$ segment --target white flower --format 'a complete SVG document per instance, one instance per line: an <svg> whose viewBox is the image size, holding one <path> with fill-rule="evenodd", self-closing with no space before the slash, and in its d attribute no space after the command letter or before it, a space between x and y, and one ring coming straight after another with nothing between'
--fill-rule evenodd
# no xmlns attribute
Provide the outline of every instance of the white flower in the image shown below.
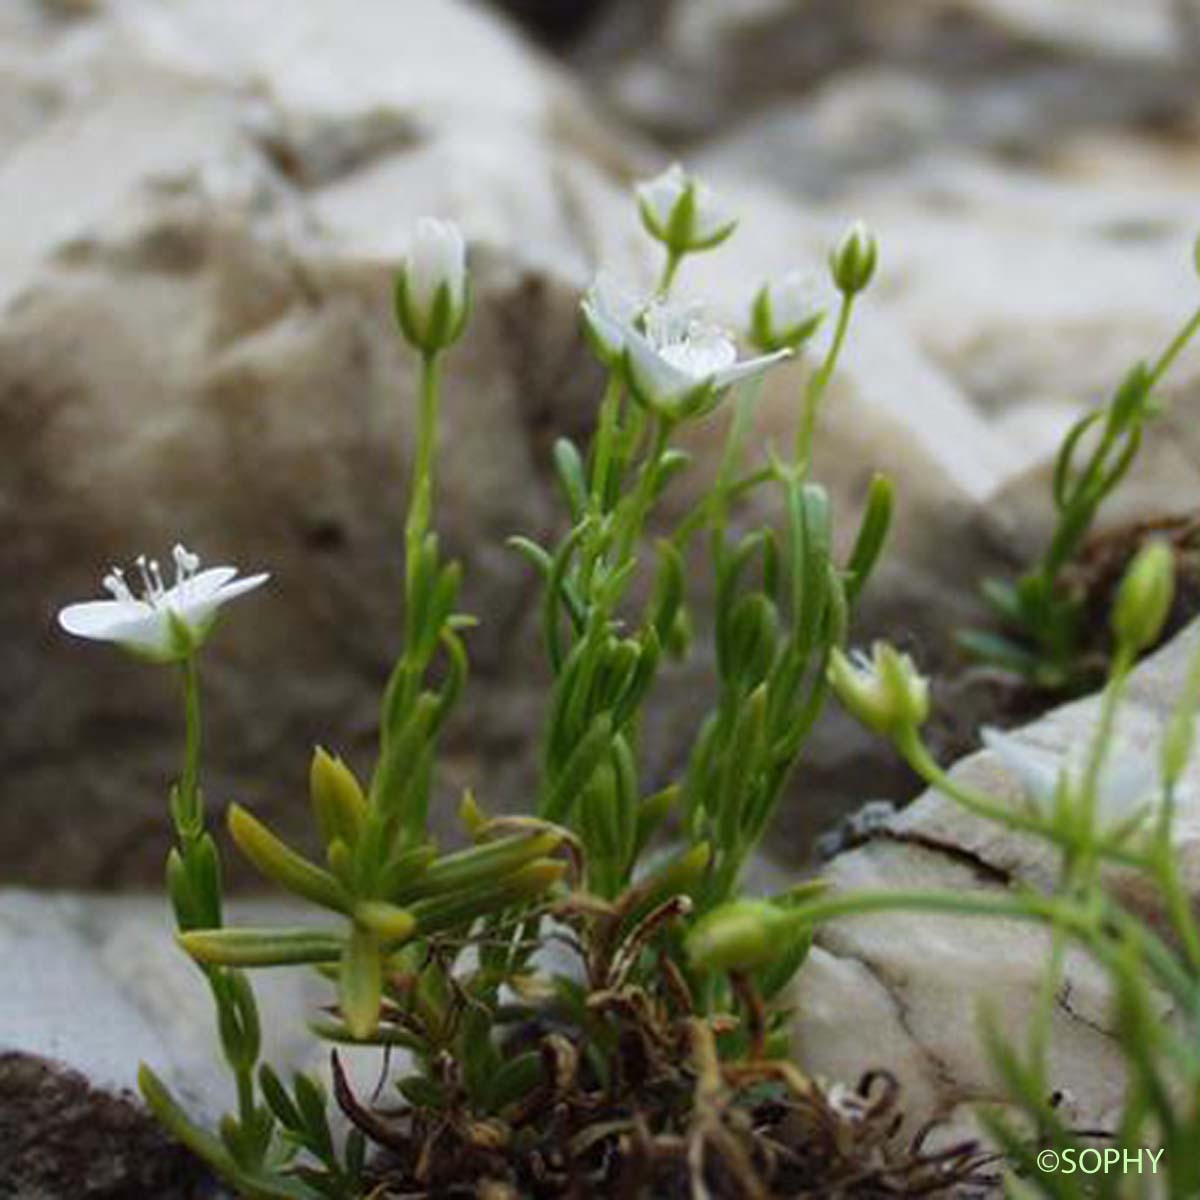
<svg viewBox="0 0 1200 1200"><path fill-rule="evenodd" d="M166 588L158 562L141 556L137 560L144 594L139 598L133 594L120 568L114 567L102 582L112 598L69 605L60 611L57 618L62 628L73 635L89 639L117 643L139 656L158 662L178 661L189 656L207 638L221 605L263 584L269 577L263 573L236 580L237 568L224 566L199 571L200 559L178 544L174 547L175 582Z"/></svg>
<svg viewBox="0 0 1200 1200"><path fill-rule="evenodd" d="M608 366L615 366L621 359L626 343L628 330L632 328L641 316L646 306L605 272L599 272L581 302L585 324L598 357Z"/></svg>
<svg viewBox="0 0 1200 1200"><path fill-rule="evenodd" d="M738 362L736 346L730 334L703 319L699 308L656 301L644 313L640 322L625 327L625 358L630 386L636 397L649 406L678 418L707 412L729 387L762 372L791 355L788 349Z"/></svg>
<svg viewBox="0 0 1200 1200"><path fill-rule="evenodd" d="M453 222L426 217L418 220L408 255L401 269L397 289L397 309L402 329L410 342L428 353L443 349L457 339L465 324L468 309L466 247L462 233Z"/></svg>
<svg viewBox="0 0 1200 1200"><path fill-rule="evenodd" d="M637 184L635 190L643 223L650 234L677 254L712 248L725 240L734 230L738 220L717 201L708 187L687 174L677 162L654 179Z"/></svg>
<svg viewBox="0 0 1200 1200"><path fill-rule="evenodd" d="M764 350L774 350L785 347L796 349L816 332L826 314L824 306L820 303L815 282L809 277L797 272L792 272L777 280L764 283L755 296L751 313L751 338L756 346Z"/></svg>
<svg viewBox="0 0 1200 1200"><path fill-rule="evenodd" d="M1029 744L993 728L982 729L982 741L1021 786L1028 800L1044 818L1051 816L1059 796L1064 793L1077 803L1084 775L1082 746L1070 754L1062 755ZM1151 758L1127 746L1117 744L1112 747L1100 773L1094 810L1098 827L1102 832L1126 824L1153 806L1159 789L1156 766Z"/></svg>

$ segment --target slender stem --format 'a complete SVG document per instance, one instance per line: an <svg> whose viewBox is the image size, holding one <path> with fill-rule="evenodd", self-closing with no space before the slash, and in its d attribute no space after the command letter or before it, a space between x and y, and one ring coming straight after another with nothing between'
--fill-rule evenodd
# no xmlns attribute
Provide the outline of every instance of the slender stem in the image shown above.
<svg viewBox="0 0 1200 1200"><path fill-rule="evenodd" d="M679 267L683 260L685 254L669 248L657 289L658 297L666 299L674 283Z"/></svg>
<svg viewBox="0 0 1200 1200"><path fill-rule="evenodd" d="M830 382L846 338L854 302L853 294L844 293L840 307L833 339L824 359L808 381L803 400L800 426L797 432L795 447L795 465L802 471L806 473L810 459L815 428L821 402Z"/></svg>
<svg viewBox="0 0 1200 1200"><path fill-rule="evenodd" d="M895 743L905 760L929 786L935 787L964 808L978 816L1026 832L1061 843L1064 837L1056 826L1036 816L1018 812L961 784L939 766L922 742L916 730L906 730L897 735ZM1098 844L1092 848L1101 857L1135 867L1143 868L1148 864L1145 857L1116 845Z"/></svg>
<svg viewBox="0 0 1200 1200"><path fill-rule="evenodd" d="M1056 917L1052 917L1052 939L1049 960L1041 981L1037 1003L1030 1029L1030 1043L1029 1050L1032 1069L1036 1072L1041 1084L1040 1090L1046 1091L1046 1074L1047 1056L1055 1006L1064 972L1065 957L1069 928Z"/></svg>
<svg viewBox="0 0 1200 1200"><path fill-rule="evenodd" d="M747 1059L752 1063L763 1059L767 1030L767 1022L765 1005L751 975L745 971L735 970L730 972L730 981L733 990L746 1012L748 1041Z"/></svg>
<svg viewBox="0 0 1200 1200"><path fill-rule="evenodd" d="M1110 749L1118 710L1127 678L1134 662L1134 652L1126 645L1119 645L1112 663L1109 680L1102 695L1099 719L1092 739L1081 785L1081 831L1089 848L1095 845L1095 828L1100 780L1104 764Z"/></svg>
<svg viewBox="0 0 1200 1200"><path fill-rule="evenodd" d="M1200 329L1200 308L1196 311L1183 326L1152 368L1148 386L1154 387L1166 373L1183 350Z"/></svg>
<svg viewBox="0 0 1200 1200"><path fill-rule="evenodd" d="M201 716L198 672L195 654L190 654L183 660L182 669L185 703L185 744L183 770L180 782L180 796L179 815L182 819L177 830L182 843L186 847L202 832L203 818L199 789L199 768L201 737Z"/></svg>
<svg viewBox="0 0 1200 1200"><path fill-rule="evenodd" d="M654 491L657 481L659 464L666 449L673 423L666 417L659 415L656 419L652 445L643 463L637 486L630 500L628 514L618 546L616 561L619 568L625 565L634 553L654 498Z"/></svg>
<svg viewBox="0 0 1200 1200"><path fill-rule="evenodd" d="M608 477L612 456L617 418L621 400L622 386L620 373L615 370L610 375L600 408L591 480L593 510L600 512L604 510L608 488Z"/></svg>
<svg viewBox="0 0 1200 1200"><path fill-rule="evenodd" d="M430 525L433 501L440 387L440 356L435 352L422 355L420 374L420 401L417 436L417 452L414 464L406 529L407 569L410 581L415 568L417 555Z"/></svg>
<svg viewBox="0 0 1200 1200"><path fill-rule="evenodd" d="M173 811L184 870L190 874L198 870L203 860L199 857L205 824L199 785L199 770L202 726L198 669L196 655L187 655L181 664L184 688L186 733L183 768L179 786L177 807ZM254 1064L235 1054L226 1046L226 1056L235 1078L240 1122L244 1128L255 1120ZM213 999L218 1012L218 1026L224 1031L241 1021L224 972L214 968L203 968L210 981ZM219 890L219 882L210 884ZM255 1002L250 992L250 1004Z"/></svg>

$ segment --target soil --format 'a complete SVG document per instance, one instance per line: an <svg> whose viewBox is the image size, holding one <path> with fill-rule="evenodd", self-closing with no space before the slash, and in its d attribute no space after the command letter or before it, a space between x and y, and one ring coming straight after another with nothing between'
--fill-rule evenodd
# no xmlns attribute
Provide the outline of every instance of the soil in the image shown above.
<svg viewBox="0 0 1200 1200"><path fill-rule="evenodd" d="M989 726L1005 729L1031 722L1051 709L1102 684L1104 670L1112 650L1109 619L1116 592L1129 561L1149 538L1161 538L1171 544L1176 556L1176 588L1173 604L1158 642L1147 650L1147 655L1172 638L1200 614L1200 512L1143 521L1118 528L1090 540L1065 575L1064 584L1084 596L1085 630L1084 660L1091 666L1086 685L1073 692L1050 691L1033 685L1009 673L963 661L960 671L934 681L933 715L928 732L929 742L941 762L952 762L980 748L979 729Z"/></svg>
<svg viewBox="0 0 1200 1200"><path fill-rule="evenodd" d="M131 1095L115 1095L93 1088L82 1075L45 1059L16 1052L0 1054L0 1197L25 1200L210 1200L220 1194L208 1173L189 1153L163 1133L141 1103Z"/></svg>

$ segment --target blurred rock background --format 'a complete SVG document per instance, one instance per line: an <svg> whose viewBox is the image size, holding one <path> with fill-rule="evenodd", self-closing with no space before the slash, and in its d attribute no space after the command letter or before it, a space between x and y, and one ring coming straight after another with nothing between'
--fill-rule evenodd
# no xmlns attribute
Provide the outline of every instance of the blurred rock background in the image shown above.
<svg viewBox="0 0 1200 1200"><path fill-rule="evenodd" d="M546 535L558 519L546 463L554 435L587 432L601 381L578 332L576 296L599 263L644 284L656 266L629 199L629 183L679 155L739 207L743 227L726 249L687 265L680 283L736 325L765 274L799 267L820 275L826 247L851 216L868 219L883 240L882 274L859 314L817 459L849 540L868 479L879 468L894 475L901 500L891 561L870 588L854 637L888 629L930 666L952 663L951 631L980 617L974 585L1037 547L1048 517L1045 464L1068 420L1112 389L1134 359L1157 353L1200 294L1191 259L1200 177L1197 6L1173 0L615 0L608 4L512 0L492 8L450 0L5 0L0 6L0 438L0 881L106 889L157 882L166 845L163 790L177 768L180 718L174 680L101 647L68 644L52 623L59 604L95 593L106 566L183 540L210 561L272 571L273 586L234 612L204 657L210 804L239 799L304 843L309 824L303 781L314 741L365 765L397 627L400 533L413 408L409 358L391 328L389 283L415 217L431 212L458 219L471 237L479 303L469 336L449 360L440 518L448 546L468 567L467 608L488 618L471 640L475 676L443 762L444 812L465 783L488 805L521 803L535 781L541 671L530 570L502 544L513 531ZM882 749L832 713L798 777L770 849L789 867L807 860L814 836L872 795L906 799L913 785ZM1171 406L1108 520L1194 509L1200 490L1200 356L1189 356L1164 390ZM706 663L670 675L648 740L656 778L676 772L703 704ZM763 431L788 429L804 366L775 378L763 404ZM698 431L696 468L678 496L699 486L721 430Z"/></svg>

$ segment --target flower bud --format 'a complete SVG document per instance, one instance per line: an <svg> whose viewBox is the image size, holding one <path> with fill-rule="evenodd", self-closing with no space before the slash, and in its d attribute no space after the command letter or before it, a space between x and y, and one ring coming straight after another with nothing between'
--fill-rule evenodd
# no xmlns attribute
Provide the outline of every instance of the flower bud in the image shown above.
<svg viewBox="0 0 1200 1200"><path fill-rule="evenodd" d="M878 241L861 221L855 221L830 256L831 274L838 289L847 296L852 296L864 290L870 282L876 269L878 257Z"/></svg>
<svg viewBox="0 0 1200 1200"><path fill-rule="evenodd" d="M648 233L666 246L675 256L713 248L728 238L738 223L716 200L708 187L686 173L678 163L655 178L638 184L635 189L642 222Z"/></svg>
<svg viewBox="0 0 1200 1200"><path fill-rule="evenodd" d="M782 349L796 350L814 334L826 316L826 311L817 301L812 282L798 273L791 273L777 281L764 283L757 293L752 305L749 335L752 343L757 349L767 353Z"/></svg>
<svg viewBox="0 0 1200 1200"><path fill-rule="evenodd" d="M752 970L768 965L779 952L782 942L795 926L798 918L768 901L753 899L739 899L722 905L702 917L686 936L685 947L691 963L698 969L712 971Z"/></svg>
<svg viewBox="0 0 1200 1200"><path fill-rule="evenodd" d="M871 659L856 653L852 659L836 648L831 653L828 672L829 683L842 704L867 727L892 738L902 731L915 729L925 722L929 712L929 681L919 673L909 657L885 642L876 641L873 646Z"/></svg>
<svg viewBox="0 0 1200 1200"><path fill-rule="evenodd" d="M1170 610L1174 593L1174 556L1169 545L1162 540L1150 540L1137 552L1121 581L1112 613L1112 631L1119 645L1135 653L1145 650L1158 640Z"/></svg>
<svg viewBox="0 0 1200 1200"><path fill-rule="evenodd" d="M397 318L405 338L416 348L427 354L433 354L446 348L458 339L465 326L469 309L468 281L465 244L461 231L454 223L430 218L418 220L410 251L397 276L395 299Z"/></svg>

